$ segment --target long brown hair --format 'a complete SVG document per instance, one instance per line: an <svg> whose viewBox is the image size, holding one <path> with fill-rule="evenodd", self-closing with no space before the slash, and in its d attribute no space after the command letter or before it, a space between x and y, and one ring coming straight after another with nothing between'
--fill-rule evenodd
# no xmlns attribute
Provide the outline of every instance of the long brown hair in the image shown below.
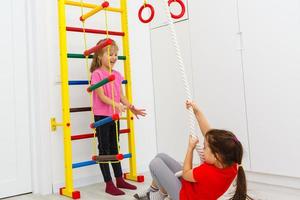
<svg viewBox="0 0 300 200"><path fill-rule="evenodd" d="M110 47L110 51L118 51L118 47L115 41L111 39L110 39L112 42L112 44L104 47L105 48L100 48L94 53L93 58L91 65L90 70L91 73L101 66L102 65L101 61L104 53L107 51L108 47ZM109 39L101 39L97 44L97 46L102 44L108 40Z"/></svg>
<svg viewBox="0 0 300 200"><path fill-rule="evenodd" d="M236 190L234 196L229 200L244 200L248 199L253 200L252 198L247 195L247 186L245 173L243 167L241 166L243 155L243 148L241 143L232 132L225 130L213 129L206 132L205 138L211 150L211 151L224 167L231 166L235 163L239 165L238 169Z"/></svg>

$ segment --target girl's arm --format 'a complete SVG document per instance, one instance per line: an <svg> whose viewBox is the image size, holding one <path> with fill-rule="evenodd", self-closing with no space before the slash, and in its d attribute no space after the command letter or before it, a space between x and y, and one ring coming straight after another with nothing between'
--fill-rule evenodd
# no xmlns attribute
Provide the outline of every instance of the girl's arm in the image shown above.
<svg viewBox="0 0 300 200"><path fill-rule="evenodd" d="M115 102L104 94L103 88L100 87L95 90L98 96L103 103L113 106L113 104L115 105L116 109L118 109L119 112L123 112L125 111L125 107L123 106L119 103Z"/></svg>
<svg viewBox="0 0 300 200"><path fill-rule="evenodd" d="M121 103L127 107L130 108L131 104L124 95L123 89L121 86Z"/></svg>
<svg viewBox="0 0 300 200"><path fill-rule="evenodd" d="M211 129L212 129L208 121L202 112L199 108L195 103L190 101L186 101L186 105L187 109L192 108L196 118L201 131L203 135L204 137L206 133Z"/></svg>
<svg viewBox="0 0 300 200"><path fill-rule="evenodd" d="M197 143L198 143L198 139L190 135L189 140L188 150L187 151L183 166L183 171L182 178L187 181L192 182L196 182L193 175L193 167L192 169L193 162L192 164L193 158L193 152L195 148Z"/></svg>

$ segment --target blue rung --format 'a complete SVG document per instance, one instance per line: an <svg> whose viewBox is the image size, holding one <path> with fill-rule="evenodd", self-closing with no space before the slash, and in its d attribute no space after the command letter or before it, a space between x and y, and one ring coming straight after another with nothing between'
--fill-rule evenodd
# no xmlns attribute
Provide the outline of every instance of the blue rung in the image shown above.
<svg viewBox="0 0 300 200"><path fill-rule="evenodd" d="M69 85L89 85L89 81L85 80L71 80L73 81L69 81L68 84ZM122 84L126 84L129 82L127 80L123 80L122 83Z"/></svg>
<svg viewBox="0 0 300 200"><path fill-rule="evenodd" d="M81 162L72 164L72 167L73 169L87 166L96 164L96 162L94 161L83 161L85 162Z"/></svg>
<svg viewBox="0 0 300 200"><path fill-rule="evenodd" d="M127 158L131 158L132 157L131 153L127 153L129 154L123 154L124 159Z"/></svg>
<svg viewBox="0 0 300 200"><path fill-rule="evenodd" d="M93 124L93 127L96 128L100 126L108 123L113 121L112 117L107 117L103 119L98 121Z"/></svg>
<svg viewBox="0 0 300 200"><path fill-rule="evenodd" d="M74 81L69 81L68 84L71 85L88 85L89 83L89 81L85 80L72 80Z"/></svg>

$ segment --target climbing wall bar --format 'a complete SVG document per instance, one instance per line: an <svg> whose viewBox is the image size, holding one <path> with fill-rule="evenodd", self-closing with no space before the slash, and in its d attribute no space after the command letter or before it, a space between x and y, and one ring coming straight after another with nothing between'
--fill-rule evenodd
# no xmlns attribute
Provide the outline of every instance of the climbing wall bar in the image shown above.
<svg viewBox="0 0 300 200"><path fill-rule="evenodd" d="M60 194L76 199L80 198L80 191L74 191L73 185L72 164L72 154L71 141L70 114L69 109L70 111L69 102L70 98L69 96L68 75L67 52L66 25L65 4L65 0L58 0L58 10L59 28L59 32L60 42L59 40L60 50L61 84L62 109L63 120L62 124L64 137L64 148L65 170L65 187L60 189Z"/></svg>

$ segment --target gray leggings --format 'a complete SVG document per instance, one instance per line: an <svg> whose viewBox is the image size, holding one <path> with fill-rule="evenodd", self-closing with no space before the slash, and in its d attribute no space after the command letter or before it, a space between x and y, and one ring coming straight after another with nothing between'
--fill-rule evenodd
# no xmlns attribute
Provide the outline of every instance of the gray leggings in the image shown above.
<svg viewBox="0 0 300 200"><path fill-rule="evenodd" d="M183 169L182 165L178 162L166 154L160 153L151 161L149 166L152 177L159 186L164 188L172 199L173 200L179 200L179 194L181 187L181 181L175 175L175 173Z"/></svg>

